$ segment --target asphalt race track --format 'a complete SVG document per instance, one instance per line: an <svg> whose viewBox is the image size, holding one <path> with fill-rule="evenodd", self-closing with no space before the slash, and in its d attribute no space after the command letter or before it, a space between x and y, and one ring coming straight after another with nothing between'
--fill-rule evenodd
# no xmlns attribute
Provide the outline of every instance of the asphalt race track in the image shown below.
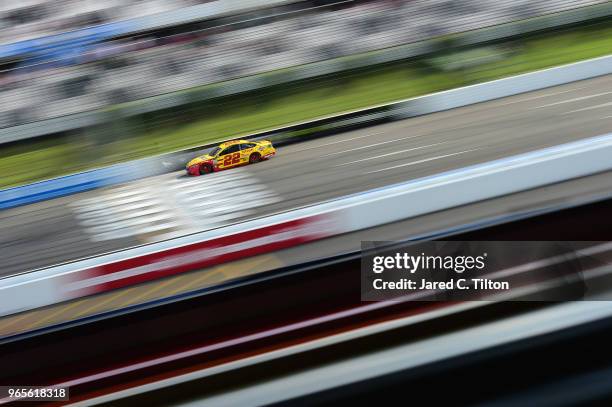
<svg viewBox="0 0 612 407"><path fill-rule="evenodd" d="M612 132L612 76L601 77L475 105L297 144L279 149L278 156L267 162L202 177L188 178L182 172L153 177L116 187L93 191L0 212L0 274L7 275L203 230L246 219L315 203L349 194L574 140ZM567 190L568 198L576 191Z"/></svg>

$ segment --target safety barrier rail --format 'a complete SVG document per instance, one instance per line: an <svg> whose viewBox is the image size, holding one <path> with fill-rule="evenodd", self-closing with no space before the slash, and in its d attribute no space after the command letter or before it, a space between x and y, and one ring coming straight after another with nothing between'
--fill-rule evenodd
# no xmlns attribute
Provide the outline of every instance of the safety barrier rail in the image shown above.
<svg viewBox="0 0 612 407"><path fill-rule="evenodd" d="M469 105L576 81L587 79L612 73L612 55L479 84L436 93L377 106L343 113L253 134L243 138L252 139L270 138L276 145L291 142L302 141L312 137L319 137L338 132L370 125L384 121L398 120ZM67 176L15 188L0 190L0 209L8 208L32 203L163 173L183 169L185 164L198 153L217 144L216 143L149 158L132 161L82 173Z"/></svg>
<svg viewBox="0 0 612 407"><path fill-rule="evenodd" d="M318 204L182 237L5 278L0 280L0 315L5 315L128 286L263 253L294 246L308 242L389 223L416 216L600 172L612 169L612 134L607 134L492 161L431 176L367 191Z"/></svg>

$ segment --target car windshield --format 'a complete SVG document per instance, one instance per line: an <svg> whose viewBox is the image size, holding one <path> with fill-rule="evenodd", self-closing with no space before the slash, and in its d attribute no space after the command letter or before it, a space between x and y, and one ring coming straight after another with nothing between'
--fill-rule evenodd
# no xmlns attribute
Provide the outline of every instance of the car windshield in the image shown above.
<svg viewBox="0 0 612 407"><path fill-rule="evenodd" d="M221 150L220 147L216 147L208 153L211 156L216 156L219 152Z"/></svg>

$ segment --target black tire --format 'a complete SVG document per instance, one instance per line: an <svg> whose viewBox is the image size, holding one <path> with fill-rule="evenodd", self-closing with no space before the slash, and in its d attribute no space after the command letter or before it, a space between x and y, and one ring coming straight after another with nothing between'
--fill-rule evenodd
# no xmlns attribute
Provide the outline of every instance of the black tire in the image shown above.
<svg viewBox="0 0 612 407"><path fill-rule="evenodd" d="M208 164L202 164L199 169L200 175L204 175L212 172L212 167Z"/></svg>
<svg viewBox="0 0 612 407"><path fill-rule="evenodd" d="M261 155L258 153L252 153L249 158L249 162L250 164L254 164L260 161L261 161Z"/></svg>

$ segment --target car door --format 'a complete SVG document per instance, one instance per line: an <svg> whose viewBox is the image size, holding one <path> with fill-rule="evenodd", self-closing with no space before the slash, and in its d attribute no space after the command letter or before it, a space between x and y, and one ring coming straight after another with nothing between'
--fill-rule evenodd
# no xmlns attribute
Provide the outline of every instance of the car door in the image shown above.
<svg viewBox="0 0 612 407"><path fill-rule="evenodd" d="M224 169L239 165L241 160L240 148L239 144L235 144L230 146L225 149L219 154L217 162L220 169Z"/></svg>
<svg viewBox="0 0 612 407"><path fill-rule="evenodd" d="M248 163L251 153L255 151L256 145L255 143L244 143L240 145L241 151L241 163L245 164Z"/></svg>

